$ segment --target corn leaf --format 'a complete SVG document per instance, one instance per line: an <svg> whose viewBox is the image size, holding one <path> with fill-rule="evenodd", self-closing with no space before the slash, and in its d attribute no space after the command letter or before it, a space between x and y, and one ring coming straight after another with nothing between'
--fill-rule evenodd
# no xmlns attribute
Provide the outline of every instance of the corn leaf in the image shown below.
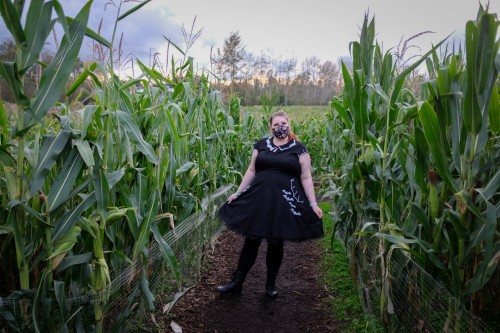
<svg viewBox="0 0 500 333"><path fill-rule="evenodd" d="M95 113L99 108L99 106L95 105L86 105L84 109L76 111L79 113L83 120L82 121L82 126L80 140L84 140L87 134L88 129L93 120L93 116Z"/></svg>
<svg viewBox="0 0 500 333"><path fill-rule="evenodd" d="M149 282L147 278L147 267L143 266L141 268L141 289L146 299L148 306L150 310L154 310L154 300L155 300L154 296L149 287Z"/></svg>
<svg viewBox="0 0 500 333"><path fill-rule="evenodd" d="M74 144L77 148L79 152L87 167L91 167L95 165L95 162L92 149L90 146L89 142L85 140L75 140Z"/></svg>
<svg viewBox="0 0 500 333"><path fill-rule="evenodd" d="M467 75L466 92L464 98L464 124L470 134L478 134L482 126L482 117L477 92L477 86L481 82L477 82L478 78L476 75L474 63L476 63L476 50L478 47L478 43L479 35L477 27L473 21L469 21L466 25L466 58L467 63L472 65L467 66Z"/></svg>
<svg viewBox="0 0 500 333"><path fill-rule="evenodd" d="M45 288L44 288L49 270L48 268L42 268L41 276L34 294L33 300L33 304L31 312L33 327L34 332L39 333L41 332L38 324L43 321L38 318L40 314L44 312L37 307L44 302L38 300L43 297L42 293Z"/></svg>
<svg viewBox="0 0 500 333"><path fill-rule="evenodd" d="M56 269L68 251L69 252L74 247L81 232L81 228L77 225L74 225L72 228L61 237L60 237L55 241L53 241L53 249L48 258L49 259L53 259L52 264L52 268Z"/></svg>
<svg viewBox="0 0 500 333"><path fill-rule="evenodd" d="M154 164L158 164L158 159L153 149L149 143L145 141L139 128L137 124L128 113L121 111L116 111L120 124L121 124L131 139L136 145L139 150L143 153L150 162Z"/></svg>
<svg viewBox="0 0 500 333"><path fill-rule="evenodd" d="M147 211L144 212L144 217L141 223L139 233L137 238L133 247L132 256L134 260L138 257L139 253L144 251L147 244L149 240L150 232L150 224L154 219L158 212L159 205L159 201L157 197L156 191L153 191L147 201Z"/></svg>
<svg viewBox="0 0 500 333"><path fill-rule="evenodd" d="M10 209L7 218L7 226L9 226L11 231L13 235L16 252L20 257L21 263L22 265L26 265L26 259L28 259L26 256L26 249L25 245L24 240L19 229L19 226L16 220L16 209Z"/></svg>
<svg viewBox="0 0 500 333"><path fill-rule="evenodd" d="M109 189L111 189L121 180L125 173L125 169L121 169L107 174L106 173L106 178L108 185Z"/></svg>
<svg viewBox="0 0 500 333"><path fill-rule="evenodd" d="M105 175L100 162L92 170L92 175L95 195L97 203L97 207L100 214L101 214L101 218L104 218L106 213L106 209L108 205L109 186Z"/></svg>
<svg viewBox="0 0 500 333"><path fill-rule="evenodd" d="M386 239L386 240L391 242L392 243L397 244L401 243L402 244L410 244L417 243L419 242L415 239L412 239L406 238L402 236L396 236L388 234L377 232L379 233L375 233L374 236Z"/></svg>
<svg viewBox="0 0 500 333"><path fill-rule="evenodd" d="M0 14L7 28L11 33L13 38L18 46L24 50L27 46L27 39L21 24L21 15L14 6L14 4L10 1L5 0L0 2Z"/></svg>
<svg viewBox="0 0 500 333"><path fill-rule="evenodd" d="M135 240L139 237L139 226L141 219L136 209L126 211L127 220L129 229ZM128 187L122 183L118 183L117 188L122 196L126 206L137 208L134 205L135 200L133 201Z"/></svg>
<svg viewBox="0 0 500 333"><path fill-rule="evenodd" d="M188 171L189 170L194 166L194 163L189 161L185 163L182 166L176 170L176 175L178 175Z"/></svg>
<svg viewBox="0 0 500 333"><path fill-rule="evenodd" d="M48 209L51 213L53 211L68 199L68 196L79 174L83 164L83 160L76 147L74 147L66 159L55 181L52 185L47 196Z"/></svg>
<svg viewBox="0 0 500 333"><path fill-rule="evenodd" d="M490 130L495 133L499 133L500 131L500 96L498 92L498 88L500 88L500 87L494 87L490 98L489 111L488 119L489 119ZM497 57L500 58L500 55Z"/></svg>
<svg viewBox="0 0 500 333"><path fill-rule="evenodd" d="M84 212L93 205L94 205L96 201L95 194L91 192L82 202L72 209L56 220L54 229L52 233L52 241L55 242L61 237L62 237L75 225L82 214Z"/></svg>
<svg viewBox="0 0 500 333"><path fill-rule="evenodd" d="M69 96L74 93L81 84L86 81L86 80L90 75L90 73L94 71L97 67L96 63L94 62L88 67L90 68L85 68L80 75L76 78L71 86L66 93L66 96ZM97 106L92 106L95 107Z"/></svg>
<svg viewBox="0 0 500 333"><path fill-rule="evenodd" d="M462 115L461 105L460 100L461 90L461 86L459 82L459 77L454 77L452 80L450 85L451 95L449 98L449 104L451 123L451 148L453 161L455 169L460 173L461 171L461 154L463 151L460 144L461 140L461 132L463 124Z"/></svg>
<svg viewBox="0 0 500 333"><path fill-rule="evenodd" d="M119 21L130 15L141 8L142 7L151 1L152 0L147 0L143 2L134 7L118 17L117 20L118 21Z"/></svg>
<svg viewBox="0 0 500 333"><path fill-rule="evenodd" d="M68 256L64 257L64 258L60 263L57 268L57 272L61 272L65 270L65 269L75 265L79 265L87 263L91 261L94 257L93 253L92 252L88 252L83 254Z"/></svg>
<svg viewBox="0 0 500 333"><path fill-rule="evenodd" d="M0 146L0 164L1 166L10 168L14 169L16 166L16 161L6 149L2 146Z"/></svg>
<svg viewBox="0 0 500 333"><path fill-rule="evenodd" d="M172 45L184 56L185 56L185 52L170 39L168 38L164 35L163 36L168 43Z"/></svg>
<svg viewBox="0 0 500 333"><path fill-rule="evenodd" d="M346 105L352 106L352 101L354 93L353 90L353 86L352 79L346 66L343 61L342 63L342 75L344 82L344 92L343 101L348 104Z"/></svg>
<svg viewBox="0 0 500 333"><path fill-rule="evenodd" d="M46 226L51 227L53 227L51 225L46 222L40 213L35 210L30 206L24 203L23 203L16 199L17 200L11 200L8 204L8 208L11 210L18 205L28 213L34 218L40 222L45 224Z"/></svg>
<svg viewBox="0 0 500 333"><path fill-rule="evenodd" d="M30 193L32 196L42 187L49 172L55 163L60 153L62 152L66 145L70 136L70 131L61 130L57 136L44 136L42 139L40 150L38 158L38 162L33 175L30 187Z"/></svg>
<svg viewBox="0 0 500 333"><path fill-rule="evenodd" d="M4 302L3 298L0 297L0 317L2 317L2 321L10 326L10 328L5 327L5 329L12 329L12 332L21 332L19 325L16 319L13 314L6 305L11 302L10 301L6 302Z"/></svg>
<svg viewBox="0 0 500 333"><path fill-rule="evenodd" d="M354 127L356 135L359 139L363 141L368 140L368 132L369 120L368 116L369 112L369 98L368 94L367 89L364 82L364 77L361 70L357 70L359 71L354 72L354 86L355 94L353 97L353 108L352 110L354 122Z"/></svg>
<svg viewBox="0 0 500 333"><path fill-rule="evenodd" d="M179 290L182 290L180 271L178 265L175 255L168 243L164 240L156 224L151 224L150 228L162 254L166 262L170 267L173 273L178 285Z"/></svg>
<svg viewBox="0 0 500 333"><path fill-rule="evenodd" d="M500 188L500 168L495 174L494 176L490 178L490 179L484 188L479 188L475 190L479 193L480 193L483 200L487 201L491 199L497 192Z"/></svg>
<svg viewBox="0 0 500 333"><path fill-rule="evenodd" d="M138 59L136 60L139 67L143 72L145 74L150 78L154 80L156 84L160 87L163 87L163 83L160 79L161 76L157 75L157 73L146 66Z"/></svg>
<svg viewBox="0 0 500 333"><path fill-rule="evenodd" d="M62 319L66 319L68 314L69 309L68 304L66 300L65 290L64 285L65 285L64 281L56 280L54 280L54 290L56 298L59 308L61 312ZM60 321L61 323L59 329L60 332L69 332L66 322L66 320L62 320Z"/></svg>
<svg viewBox="0 0 500 333"><path fill-rule="evenodd" d="M424 102L420 107L419 112L419 117L423 127L426 140L428 144L435 164L439 174L443 179L449 188L456 192L455 185L449 169L448 161L443 146L442 137L440 133L440 129L437 117L432 107L428 102Z"/></svg>
<svg viewBox="0 0 500 333"><path fill-rule="evenodd" d="M58 99L72 71L75 61L78 56L83 39L85 30L87 24L92 1L89 1L78 14L75 19L69 27L69 30L71 34L70 38L63 39L59 48L53 60L47 67L43 73L40 82L40 88L31 106L32 113L25 113L26 118L25 121L26 127L17 134L23 136L30 127L34 125L37 119L42 119Z"/></svg>
<svg viewBox="0 0 500 333"><path fill-rule="evenodd" d="M469 286L467 290L467 294L470 294L482 288L490 279L496 268L497 262L491 260L500 253L500 248L499 244L495 244L495 232L497 224L496 213L496 209L491 203L487 202L487 209L486 220L477 237L471 240L471 247L473 242L477 245L484 242L484 255L474 275L469 282ZM480 233L482 237L478 237Z"/></svg>
<svg viewBox="0 0 500 333"><path fill-rule="evenodd" d="M58 0L54 0L54 9L57 15L58 21L61 26L63 30L64 34L62 38L62 41L69 42L69 38L71 37L71 32L70 32L68 23L65 15L62 6Z"/></svg>
<svg viewBox="0 0 500 333"><path fill-rule="evenodd" d="M132 189L132 193L134 197L137 202L136 206L135 206L139 215L143 216L146 208L148 204L148 197L150 190L147 185L147 181L146 176L141 172L136 173L136 182Z"/></svg>
<svg viewBox="0 0 500 333"><path fill-rule="evenodd" d="M30 68L37 60L45 44L48 37L54 26L55 20L51 20L53 5L53 1L31 0L27 14L25 28L25 32L27 39L27 48L22 54L21 66L20 71L24 72Z"/></svg>
<svg viewBox="0 0 500 333"><path fill-rule="evenodd" d="M498 77L495 67L495 59L498 55L499 47L500 44L495 42L498 26L494 14L483 13L478 23L478 37L476 55L476 62L474 63L475 71L478 97L480 104L481 114L485 117L484 110L487 109L490 96L493 88Z"/></svg>
<svg viewBox="0 0 500 333"><path fill-rule="evenodd" d="M141 78L135 78L137 79L133 79L129 80L121 85L119 88L119 90L125 90L129 88L129 87L138 83L140 83L145 79Z"/></svg>
<svg viewBox="0 0 500 333"><path fill-rule="evenodd" d="M13 62L0 62L0 75L6 80L9 87L17 104L25 106L29 106L29 99L25 96L22 84L17 73L17 65Z"/></svg>
<svg viewBox="0 0 500 333"><path fill-rule="evenodd" d="M105 46L110 49L111 47L111 43L88 27L86 27L85 31L85 35L90 38L99 43ZM70 24L72 23L74 19L70 17L66 17L68 24Z"/></svg>

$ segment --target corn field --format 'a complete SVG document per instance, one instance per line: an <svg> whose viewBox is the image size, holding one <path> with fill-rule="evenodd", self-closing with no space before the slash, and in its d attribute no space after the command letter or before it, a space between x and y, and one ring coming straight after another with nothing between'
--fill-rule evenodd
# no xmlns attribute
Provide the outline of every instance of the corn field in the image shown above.
<svg viewBox="0 0 500 333"><path fill-rule="evenodd" d="M354 68L351 74L343 65L344 92L341 97L332 99L331 139L330 143L333 169L329 194L334 197L336 229L351 255L351 273L354 278L368 285L379 279L376 295L364 294L365 300L377 298L375 314L379 315L386 331L443 331L447 332L482 331L471 322L462 327L459 306L464 305L474 313L480 313L488 302L498 302L500 245L500 195L500 121L498 72L500 68L499 41L497 34L499 23L497 16L480 7L476 20L466 23L465 49L436 53L444 41L439 43L411 66L401 71L396 67L390 52L384 53L375 38L375 22L365 17L359 41L351 44ZM437 295L418 294L420 281L407 274L415 263L445 286L452 296L448 299L447 312L437 327L418 312ZM421 85L419 96L415 96L405 84L410 72L421 64L427 64L429 79ZM398 323L399 317L410 305L415 307L411 324L403 327ZM408 275L405 281L398 281Z"/></svg>
<svg viewBox="0 0 500 333"><path fill-rule="evenodd" d="M16 58L0 64L0 74L7 82L16 99L17 113L9 120L0 102L0 319L7 324L6 331L64 332L105 331L116 318L110 317L109 301L117 296L112 285L112 272L126 272L125 287L120 290L125 315L131 312L139 295L149 312L158 308L157 295L150 288L151 262L161 260L175 280L168 287L179 293L186 287L179 263L183 253L163 239L184 221L205 209L202 200L227 184L238 184L250 158L252 142L268 134L267 118L277 108L272 97L262 96L262 117L242 113L238 97L232 97L226 106L211 85L209 75L195 73L192 57L180 64L172 59L168 76L137 61L142 73L136 78L123 81L114 71L116 39L106 40L87 26L92 1L88 1L74 18L67 17L57 1L4 1L0 5L0 14L17 46ZM405 265L391 265L396 253L416 263L446 287L453 297L475 313L480 313L486 297L498 296L500 152L499 59L498 18L481 7L476 20L468 22L465 49L437 55L441 42L410 67L399 72L389 51L385 53L375 41L375 23L365 18L359 42L352 42L353 71L343 66L344 95L333 98L327 120L311 117L294 124L294 130L312 153L314 170L324 197L335 202L336 235L342 238L351 256L351 273L356 280L369 269L362 251L367 238L376 241L377 272L381 282L379 316L387 331L396 331L394 318L398 310L393 282ZM55 24L59 24L65 32L52 63L44 64L37 94L27 97L23 85L24 75L36 62ZM66 86L85 36L109 51L107 63L91 63L71 86ZM417 97L405 85L412 70L425 63L430 74ZM69 104L59 101L59 95L69 96L84 82L91 81L94 88L85 104ZM68 306L67 299L93 297L91 320L76 320L83 314ZM456 303L450 301L442 329L459 333ZM115 29L149 1L145 1L116 17ZM160 255L152 255L152 245Z"/></svg>
<svg viewBox="0 0 500 333"><path fill-rule="evenodd" d="M67 307L66 299L96 294L99 299L94 308L94 319L86 329L103 332L106 305L110 297L110 272L133 263L142 263L140 271L129 279L129 285L139 278L142 287L140 291L150 308L154 307L154 297L148 287L146 270L149 258L148 248L151 242L157 242L166 263L174 273L178 290L183 288L174 251L161 238L178 223L200 209L202 199L222 185L236 183L241 177L240 173L249 156L252 140L260 123L249 117L240 118L239 100L235 97L227 107L212 89L206 75L194 76L192 58L177 67L172 63L172 76L168 78L139 62L142 76L123 82L113 71L114 40L107 41L87 27L91 1L86 3L75 18L67 18L58 3L34 0L25 9L22 1L2 1L0 12L17 45L18 52L14 61L0 64L0 73L15 94L18 112L15 120L9 121L1 109L1 176L0 191L2 198L0 236L2 240L0 249L2 289L1 314L13 331L68 331L67 320L75 315ZM65 32L53 61L44 68L38 92L32 99L23 93L23 75L34 64L55 24L60 24ZM92 63L70 88L65 86L85 35L109 50L110 60L108 64ZM85 80L91 80L95 88L88 104L75 107L57 101L62 92L69 96ZM118 25L148 2L143 2L117 18ZM21 24L21 15L26 10L26 26ZM16 299L15 307L6 306ZM55 11L57 18L50 20Z"/></svg>

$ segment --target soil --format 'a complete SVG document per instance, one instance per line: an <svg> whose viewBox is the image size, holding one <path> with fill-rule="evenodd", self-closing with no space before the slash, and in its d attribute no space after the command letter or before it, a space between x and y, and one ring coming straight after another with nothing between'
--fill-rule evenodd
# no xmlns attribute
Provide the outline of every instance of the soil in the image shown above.
<svg viewBox="0 0 500 333"><path fill-rule="evenodd" d="M203 332L219 333L240 332L276 333L281 332L291 333L296 332L342 332L342 322L336 322L333 312L328 309L327 299L331 296L323 282L320 267L321 248L316 240L298 243L285 242L284 258L276 283L279 293L277 299L270 299L265 296L265 279L266 275L265 260L267 245L265 240L261 245L256 263L247 276L241 296L229 295L219 295L215 290L216 286L227 282L236 266L240 250L243 244L243 237L231 231L224 231L214 244L213 248L208 250L204 258L201 279L198 285L186 293L176 304L170 313L169 320L175 321L182 329L182 333Z"/></svg>

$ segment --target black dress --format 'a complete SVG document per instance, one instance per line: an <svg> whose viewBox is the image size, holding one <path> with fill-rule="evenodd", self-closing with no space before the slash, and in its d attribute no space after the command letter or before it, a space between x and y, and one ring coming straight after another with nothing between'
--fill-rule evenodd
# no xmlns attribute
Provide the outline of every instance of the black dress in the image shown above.
<svg viewBox="0 0 500 333"><path fill-rule="evenodd" d="M324 236L322 221L315 213L309 204L300 179L301 169L298 156L308 152L305 146L298 141L293 140L282 146L275 146L271 138L263 138L254 144L254 148L259 151L255 163L255 176L246 190L229 204L227 202L219 209L219 215L228 228L248 237L265 238L269 240L278 239L297 241L318 238Z"/></svg>

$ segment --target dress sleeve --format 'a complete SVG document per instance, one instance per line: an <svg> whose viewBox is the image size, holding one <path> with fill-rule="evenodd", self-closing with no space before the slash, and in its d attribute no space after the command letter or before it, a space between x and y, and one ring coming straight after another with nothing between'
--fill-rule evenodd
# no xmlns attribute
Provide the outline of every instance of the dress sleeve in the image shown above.
<svg viewBox="0 0 500 333"><path fill-rule="evenodd" d="M265 139L261 139L257 141L256 141L253 146L253 148L258 150L262 148L263 143Z"/></svg>
<svg viewBox="0 0 500 333"><path fill-rule="evenodd" d="M303 154L309 153L309 152L305 146L305 145L300 142L299 141L296 149L296 152L299 157L300 156Z"/></svg>

